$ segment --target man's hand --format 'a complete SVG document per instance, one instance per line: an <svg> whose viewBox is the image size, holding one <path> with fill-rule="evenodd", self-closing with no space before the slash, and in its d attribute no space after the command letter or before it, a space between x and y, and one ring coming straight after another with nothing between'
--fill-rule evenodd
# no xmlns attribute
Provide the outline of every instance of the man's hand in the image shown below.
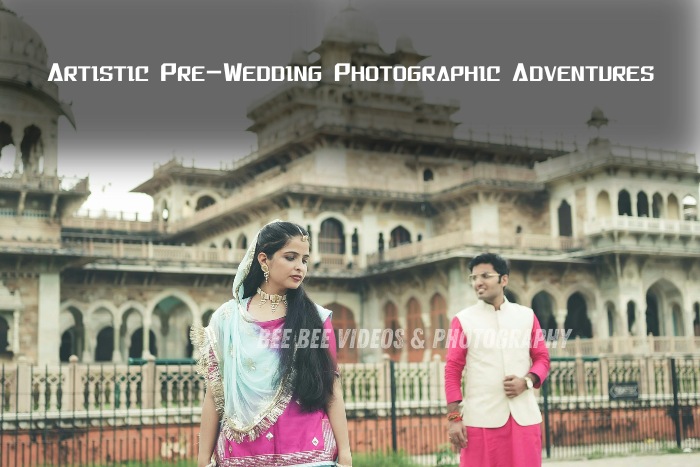
<svg viewBox="0 0 700 467"><path fill-rule="evenodd" d="M466 427L463 425L461 420L459 421L453 421L449 422L448 434L450 441L454 448L459 449L465 448L467 445Z"/></svg>
<svg viewBox="0 0 700 467"><path fill-rule="evenodd" d="M517 396L524 392L527 388L526 382L524 378L513 375L507 375L504 380L504 387L505 393L508 398L512 398Z"/></svg>

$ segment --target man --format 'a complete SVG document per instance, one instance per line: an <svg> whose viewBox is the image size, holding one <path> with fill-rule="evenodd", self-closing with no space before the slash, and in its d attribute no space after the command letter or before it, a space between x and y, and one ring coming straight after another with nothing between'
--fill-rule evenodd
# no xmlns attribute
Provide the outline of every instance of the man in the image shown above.
<svg viewBox="0 0 700 467"><path fill-rule="evenodd" d="M508 301L503 294L509 278L509 264L499 255L484 252L469 263L470 279L479 300L476 304L459 312L452 321L445 371L445 376L450 442L457 448L461 448L460 466L517 467L541 466L541 437L540 424L542 419L533 389L539 388L549 372L549 356L541 329L532 309ZM465 367L465 394L462 396L462 374Z"/></svg>

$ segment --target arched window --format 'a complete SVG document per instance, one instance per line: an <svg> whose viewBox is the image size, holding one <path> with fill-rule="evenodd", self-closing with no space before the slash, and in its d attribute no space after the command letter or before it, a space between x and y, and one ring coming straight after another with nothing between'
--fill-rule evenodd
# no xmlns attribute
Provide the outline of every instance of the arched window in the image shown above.
<svg viewBox="0 0 700 467"><path fill-rule="evenodd" d="M630 194L625 190L621 190L618 195L618 215L622 216L623 215L632 216L632 208Z"/></svg>
<svg viewBox="0 0 700 467"><path fill-rule="evenodd" d="M609 194L605 191L601 191L598 195L596 201L596 209L598 218L608 218L612 216L611 208L611 204Z"/></svg>
<svg viewBox="0 0 700 467"><path fill-rule="evenodd" d="M333 217L325 220L321 223L318 246L319 250L319 253L340 254L345 254L345 241L342 223Z"/></svg>
<svg viewBox="0 0 700 467"><path fill-rule="evenodd" d="M11 350L12 349L8 349L9 343L9 325L7 321L6 321L4 317L0 316L0 356Z"/></svg>
<svg viewBox="0 0 700 467"><path fill-rule="evenodd" d="M636 311L636 306L633 301L629 301L627 304L628 331L632 335L636 335L635 331Z"/></svg>
<svg viewBox="0 0 700 467"><path fill-rule="evenodd" d="M697 201L695 197L688 195L683 198L683 220L690 221L697 221L698 219Z"/></svg>
<svg viewBox="0 0 700 467"><path fill-rule="evenodd" d="M637 217L649 217L649 206L647 194L642 191L640 191L637 196Z"/></svg>
<svg viewBox="0 0 700 467"><path fill-rule="evenodd" d="M406 335L403 336L403 343L398 339L400 327L400 324L398 318L398 310L396 306L393 302L387 302L384 307L384 328L382 342L382 347L385 353L394 361L399 361L403 347L405 344ZM384 335L387 335L388 339L384 339Z"/></svg>
<svg viewBox="0 0 700 467"><path fill-rule="evenodd" d="M215 204L216 203L215 199L210 196L206 195L204 195L197 199L196 205L195 207L195 211L199 211L208 207Z"/></svg>
<svg viewBox="0 0 700 467"><path fill-rule="evenodd" d="M673 220L681 220L680 214L680 210L678 198L674 194L670 194L668 198L667 209L667 218Z"/></svg>
<svg viewBox="0 0 700 467"><path fill-rule="evenodd" d="M389 248L393 248L407 243L411 243L411 237L409 232L402 226L398 226L391 231L390 235L390 239Z"/></svg>
<svg viewBox="0 0 700 467"><path fill-rule="evenodd" d="M247 243L247 239L245 235L244 234L240 234L236 242L236 248L244 250L248 248Z"/></svg>
<svg viewBox="0 0 700 467"><path fill-rule="evenodd" d="M587 304L582 294L577 292L572 294L567 301L567 314L564 325L565 329L571 329L572 331L570 338L580 337L583 338L592 338L592 326L587 313Z"/></svg>
<svg viewBox="0 0 700 467"><path fill-rule="evenodd" d="M432 170L430 169L425 169L423 173L423 181L427 182L429 181L433 181L434 179L434 175Z"/></svg>
<svg viewBox="0 0 700 467"><path fill-rule="evenodd" d="M652 218L659 218L664 217L663 208L663 197L659 193L655 193L652 198Z"/></svg>
<svg viewBox="0 0 700 467"><path fill-rule="evenodd" d="M222 248L225 249L232 249L232 244L230 240L226 239L225 239L222 245Z"/></svg>
<svg viewBox="0 0 700 467"><path fill-rule="evenodd" d="M43 151L42 137L42 132L40 128L34 125L30 125L24 129L24 135L20 147L22 164L24 173L33 173L37 174L43 172L41 165L43 161L42 155Z"/></svg>
<svg viewBox="0 0 700 467"><path fill-rule="evenodd" d="M680 305L674 304L672 308L672 312L673 334L675 336L685 336L684 327L684 322Z"/></svg>
<svg viewBox="0 0 700 467"><path fill-rule="evenodd" d="M693 325L694 333L695 337L700 336L700 303L696 302L695 302L693 306L694 315Z"/></svg>
<svg viewBox="0 0 700 467"><path fill-rule="evenodd" d="M75 340L76 342L75 333L75 327L71 327L71 328L65 331L61 336L61 340L59 352L59 360L62 362L69 362L70 356L74 354Z"/></svg>
<svg viewBox="0 0 700 467"><path fill-rule="evenodd" d="M559 236L566 237L571 237L573 233L572 222L572 217L571 210L570 206L566 200L562 200L562 201L558 209L559 231Z"/></svg>

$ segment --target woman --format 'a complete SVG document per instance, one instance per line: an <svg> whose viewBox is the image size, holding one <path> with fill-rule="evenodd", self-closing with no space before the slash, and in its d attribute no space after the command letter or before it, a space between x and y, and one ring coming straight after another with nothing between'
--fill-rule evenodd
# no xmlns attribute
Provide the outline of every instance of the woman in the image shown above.
<svg viewBox="0 0 700 467"><path fill-rule="evenodd" d="M308 233L300 226L290 222L274 221L258 231L238 269L233 286L233 299L221 306L213 315L207 328L194 328L192 339L200 354L199 370L206 379L207 391L203 402L199 449L198 466L348 466L352 464L344 404L335 361L335 340L331 324L330 311L314 304L305 293L301 283L306 275L310 249Z"/></svg>

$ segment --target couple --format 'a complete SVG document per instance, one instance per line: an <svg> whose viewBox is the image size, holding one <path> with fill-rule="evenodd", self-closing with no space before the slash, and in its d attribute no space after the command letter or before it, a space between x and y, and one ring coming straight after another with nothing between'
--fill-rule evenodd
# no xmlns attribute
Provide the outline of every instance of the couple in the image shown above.
<svg viewBox="0 0 700 467"><path fill-rule="evenodd" d="M309 235L300 225L276 221L267 225L256 235L238 269L233 286L233 298L215 312L208 327L194 329L192 338L200 354L200 370L206 379L208 389L203 403L198 466L350 466L352 462L344 404L335 359L336 344L331 324L330 311L316 305L308 298L302 286L309 257ZM540 415L532 389L540 385L548 373L549 357L545 346L531 342L509 351L485 346L469 349L456 345L449 348L445 372L450 441L461 450L461 465L494 466L541 466ZM479 299L477 304L458 313L451 324L452 331L471 341L476 332L491 329L517 329L530 331L532 341L536 339L539 324L531 309L509 303L503 295L509 276L508 264L499 256L487 253L474 258L469 265L470 279ZM259 345L261 335L289 335L292 343L297 342L301 330L324 331L329 340L328 346ZM466 365L464 397L461 390L462 374Z"/></svg>

